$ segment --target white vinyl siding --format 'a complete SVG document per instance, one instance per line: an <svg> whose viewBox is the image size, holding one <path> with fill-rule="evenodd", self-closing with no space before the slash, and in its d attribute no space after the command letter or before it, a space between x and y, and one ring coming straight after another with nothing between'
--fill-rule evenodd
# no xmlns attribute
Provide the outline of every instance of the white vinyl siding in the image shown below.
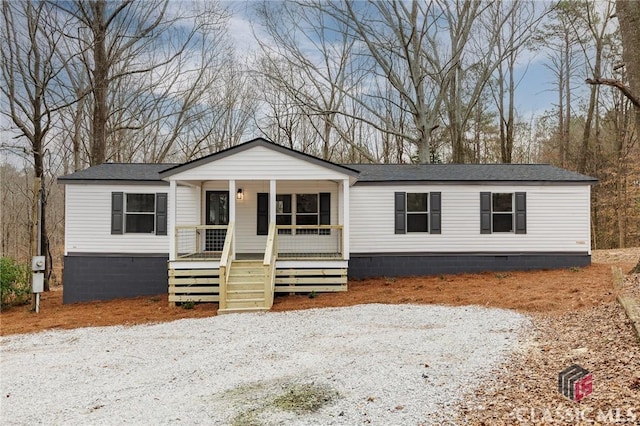
<svg viewBox="0 0 640 426"><path fill-rule="evenodd" d="M171 176L171 180L192 180L196 181L229 180L267 180L272 179L283 180L312 179L319 180L330 179L341 180L349 176L332 169L289 155L261 146L257 146L246 150L193 168Z"/></svg>
<svg viewBox="0 0 640 426"><path fill-rule="evenodd" d="M100 185L68 184L65 189L65 253L169 253L169 236L134 233L119 235L111 235L111 193L116 192L144 194L169 193L169 185ZM196 189L188 187L178 187L178 222L184 224L197 224L199 218L198 213L199 209Z"/></svg>
<svg viewBox="0 0 640 426"><path fill-rule="evenodd" d="M378 186L358 185L351 187L349 192L350 216L350 253L499 252L590 252L590 187L586 185L389 185ZM111 235L111 192L150 193L169 192L169 185L102 185L70 184L66 187L65 253L169 253L169 236L138 234ZM394 193L399 191L411 193L442 192L442 234L412 233L397 235L394 231ZM508 233L480 234L480 196L481 191L506 193L527 192L527 234ZM267 237L257 235L257 192L269 193L269 181L235 180L236 188L243 188L244 200L236 202L236 252L263 253ZM203 187L177 186L177 219L174 223L181 225L203 224L205 190L228 190L228 180L204 182ZM337 224L341 206L338 194L340 182L322 180L302 181L278 181L275 190L279 194L331 192L331 224Z"/></svg>
<svg viewBox="0 0 640 426"><path fill-rule="evenodd" d="M356 185L350 189L350 253L471 252L590 252L590 186L586 185L503 185L382 185L378 186ZM394 234L394 192L441 192L442 233L437 235L420 233ZM483 191L501 193L527 192L527 234L508 233L480 234L480 200L479 193Z"/></svg>

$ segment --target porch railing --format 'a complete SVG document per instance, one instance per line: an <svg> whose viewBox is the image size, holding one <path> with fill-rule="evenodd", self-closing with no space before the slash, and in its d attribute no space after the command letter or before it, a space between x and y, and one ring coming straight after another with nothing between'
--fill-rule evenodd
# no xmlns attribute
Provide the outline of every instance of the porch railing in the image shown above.
<svg viewBox="0 0 640 426"><path fill-rule="evenodd" d="M314 258L321 259L344 259L344 234L342 225L277 225L277 259L296 259L301 258L310 259Z"/></svg>
<svg viewBox="0 0 640 426"><path fill-rule="evenodd" d="M274 222L270 223L265 252L263 263L264 267L264 287L265 307L269 309L272 307L275 288L276 261L278 249L278 241L276 231L276 226Z"/></svg>
<svg viewBox="0 0 640 426"><path fill-rule="evenodd" d="M344 259L344 234L342 225L274 225L274 253L279 260L294 259ZM223 250L230 232L230 225L177 225L175 231L176 260L216 260L221 259Z"/></svg>
<svg viewBox="0 0 640 426"><path fill-rule="evenodd" d="M232 221L228 226L222 252L221 254L219 268L219 309L226 309L227 301L227 283L229 279L229 275L231 270L231 263L233 259L232 247L233 247L234 223Z"/></svg>
<svg viewBox="0 0 640 426"><path fill-rule="evenodd" d="M177 259L216 259L220 258L228 231L229 225L177 225L175 228L175 251Z"/></svg>

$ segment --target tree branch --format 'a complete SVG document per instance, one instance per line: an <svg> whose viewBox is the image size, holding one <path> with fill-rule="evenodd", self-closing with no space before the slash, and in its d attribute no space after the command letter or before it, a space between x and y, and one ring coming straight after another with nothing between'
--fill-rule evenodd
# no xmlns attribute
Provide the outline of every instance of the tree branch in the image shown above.
<svg viewBox="0 0 640 426"><path fill-rule="evenodd" d="M640 108L640 97L634 95L628 87L624 85L621 81L613 79L603 78L597 78L593 79L589 78L585 80L587 84L594 85L606 85L618 88L623 94L626 97L631 101L636 108Z"/></svg>

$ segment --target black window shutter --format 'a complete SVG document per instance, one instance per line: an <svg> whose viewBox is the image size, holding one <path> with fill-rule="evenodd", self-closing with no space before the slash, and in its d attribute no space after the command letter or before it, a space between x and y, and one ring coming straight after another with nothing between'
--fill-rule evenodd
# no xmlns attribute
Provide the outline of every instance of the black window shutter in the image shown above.
<svg viewBox="0 0 640 426"><path fill-rule="evenodd" d="M331 225L330 214L331 210L330 203L330 193L319 193L319 213L320 211L319 224L322 225Z"/></svg>
<svg viewBox="0 0 640 426"><path fill-rule="evenodd" d="M123 234L123 222L124 218L123 205L123 192L112 192L111 197L112 197L111 204L111 234L115 235L118 234Z"/></svg>
<svg viewBox="0 0 640 426"><path fill-rule="evenodd" d="M268 235L269 221L269 193L257 193L257 235Z"/></svg>
<svg viewBox="0 0 640 426"><path fill-rule="evenodd" d="M406 192L395 192L395 205L394 209L395 217L395 234L406 234Z"/></svg>
<svg viewBox="0 0 640 426"><path fill-rule="evenodd" d="M491 192L480 192L480 234L491 234Z"/></svg>
<svg viewBox="0 0 640 426"><path fill-rule="evenodd" d="M515 192L515 234L527 234L526 219L526 192Z"/></svg>
<svg viewBox="0 0 640 426"><path fill-rule="evenodd" d="M430 211L429 209L430 216L429 225L430 223L430 234L441 234L441 192L430 192Z"/></svg>
<svg viewBox="0 0 640 426"><path fill-rule="evenodd" d="M330 203L331 193L319 193L319 225L331 225L331 208ZM330 235L331 231L330 229L324 229L319 231L319 235Z"/></svg>
<svg viewBox="0 0 640 426"><path fill-rule="evenodd" d="M167 193L156 193L156 235L167 235Z"/></svg>

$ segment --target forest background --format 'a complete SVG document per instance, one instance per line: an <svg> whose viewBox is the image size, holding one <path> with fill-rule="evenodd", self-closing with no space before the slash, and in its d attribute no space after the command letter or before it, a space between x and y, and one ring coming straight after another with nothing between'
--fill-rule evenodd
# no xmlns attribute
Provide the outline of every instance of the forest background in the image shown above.
<svg viewBox="0 0 640 426"><path fill-rule="evenodd" d="M2 79L0 86L0 240L2 257L26 263L36 253L47 255L47 283L59 282L64 240L64 189L55 178L105 162L183 162L224 149L258 136L337 163L549 163L598 178L592 192L592 249L640 246L640 2L633 0L508 1L450 0L346 2L342 1L232 2L160 0L3 1L0 40ZM543 108L532 108L531 93L544 93L552 100Z"/></svg>

